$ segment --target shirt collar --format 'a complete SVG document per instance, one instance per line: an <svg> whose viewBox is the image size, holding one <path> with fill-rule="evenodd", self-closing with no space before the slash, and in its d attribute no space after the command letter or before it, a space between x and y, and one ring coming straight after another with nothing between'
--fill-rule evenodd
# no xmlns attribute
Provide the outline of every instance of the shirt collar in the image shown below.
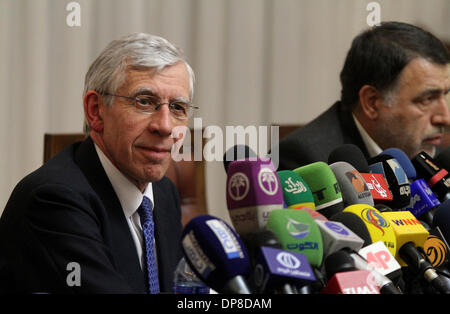
<svg viewBox="0 0 450 314"><path fill-rule="evenodd" d="M152 184L150 181L143 193L115 167L98 146L94 143L98 156L103 167L106 173L121 204L123 210L126 217L129 218L136 212L142 202L143 196L147 196L154 206Z"/></svg>
<svg viewBox="0 0 450 314"><path fill-rule="evenodd" d="M370 157L374 157L382 153L382 150L376 142L372 139L364 128L359 122L358 120L352 112L352 116L356 125L357 129L358 129Z"/></svg>

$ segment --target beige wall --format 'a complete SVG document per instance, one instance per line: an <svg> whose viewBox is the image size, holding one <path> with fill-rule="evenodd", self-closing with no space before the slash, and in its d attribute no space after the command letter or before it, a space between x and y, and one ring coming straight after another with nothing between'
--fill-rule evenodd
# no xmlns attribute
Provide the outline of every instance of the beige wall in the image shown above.
<svg viewBox="0 0 450 314"><path fill-rule="evenodd" d="M43 133L48 132L81 132L83 117L81 97L84 75L89 65L104 46L111 40L127 33L141 31L163 36L184 49L196 73L197 79L195 101L201 108L197 116L203 118L203 125L267 125L273 123L305 123L324 110L339 97L339 72L353 37L366 27L367 4L372 1L358 0L129 0L78 0L81 7L81 26L70 28L66 23L68 0L0 0L0 135L0 213L3 208L15 184L25 175L41 165L43 153ZM381 2L381 20L398 20L423 26L442 38L450 40L450 0L392 0ZM207 164L207 193L210 213L228 219L225 198L225 175L221 161Z"/></svg>

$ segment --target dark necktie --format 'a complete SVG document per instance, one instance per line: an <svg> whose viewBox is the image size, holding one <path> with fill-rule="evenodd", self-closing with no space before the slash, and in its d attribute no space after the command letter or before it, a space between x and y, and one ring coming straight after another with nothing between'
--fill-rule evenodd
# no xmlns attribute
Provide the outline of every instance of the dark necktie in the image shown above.
<svg viewBox="0 0 450 314"><path fill-rule="evenodd" d="M152 294L156 294L160 292L159 285L158 275L155 252L154 243L154 226L152 208L152 204L148 197L144 196L141 204L138 210L143 231L144 241L144 264L146 267L146 272L144 269L144 273L146 273L148 281L149 293Z"/></svg>

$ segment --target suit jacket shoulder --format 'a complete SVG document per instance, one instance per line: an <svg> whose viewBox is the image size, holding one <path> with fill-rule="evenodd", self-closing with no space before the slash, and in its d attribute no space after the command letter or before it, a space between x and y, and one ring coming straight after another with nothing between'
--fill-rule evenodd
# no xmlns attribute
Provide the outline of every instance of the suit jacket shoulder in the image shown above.
<svg viewBox="0 0 450 314"><path fill-rule="evenodd" d="M314 162L320 161L327 162L329 154L336 148L341 145L349 143L357 145L367 156L367 151L360 135L352 118L351 112L345 110L340 102L336 103L312 121L303 127L293 132L280 141L279 146L279 168L291 170Z"/></svg>

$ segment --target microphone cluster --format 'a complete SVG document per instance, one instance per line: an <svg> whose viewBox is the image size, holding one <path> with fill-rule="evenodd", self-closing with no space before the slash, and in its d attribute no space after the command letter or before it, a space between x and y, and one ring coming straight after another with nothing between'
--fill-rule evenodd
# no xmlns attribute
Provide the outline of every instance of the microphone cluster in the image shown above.
<svg viewBox="0 0 450 314"><path fill-rule="evenodd" d="M450 168L450 150L443 151L435 160L423 151L410 160L401 149L391 148L367 160L357 146L348 144L335 149L329 156L328 163L317 162L291 170L276 171L270 159L258 157L246 146L244 156L224 164L227 175L226 198L232 226L218 217L204 215L193 218L183 230L182 248L188 264L203 282L219 293L250 294L274 293L279 294L408 294L413 293L450 294L448 257L450 234L450 176L445 167Z"/></svg>

